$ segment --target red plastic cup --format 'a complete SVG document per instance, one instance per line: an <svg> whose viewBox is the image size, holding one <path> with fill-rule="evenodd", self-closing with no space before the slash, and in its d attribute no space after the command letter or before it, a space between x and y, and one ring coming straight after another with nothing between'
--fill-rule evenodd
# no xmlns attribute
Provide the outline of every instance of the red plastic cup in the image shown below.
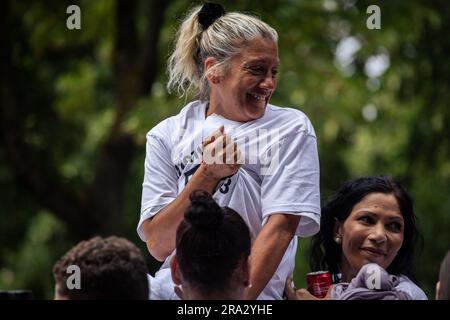
<svg viewBox="0 0 450 320"><path fill-rule="evenodd" d="M316 297L320 298L324 298L326 295L332 283L330 273L327 271L319 271L317 272L312 272L307 274L306 277L307 287L309 292Z"/></svg>

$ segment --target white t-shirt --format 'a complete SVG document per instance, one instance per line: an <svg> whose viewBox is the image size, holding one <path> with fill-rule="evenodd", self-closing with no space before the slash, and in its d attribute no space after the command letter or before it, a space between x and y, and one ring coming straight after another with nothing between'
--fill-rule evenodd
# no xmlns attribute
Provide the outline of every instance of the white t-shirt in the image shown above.
<svg viewBox="0 0 450 320"><path fill-rule="evenodd" d="M148 132L140 219L137 229L140 238L145 241L142 225L145 220L157 214L159 210L174 200L183 189L201 162L201 142L222 124L226 127L223 131L236 141L243 156L244 162L236 174L220 182L213 196L220 206L228 206L240 214L249 226L253 242L270 215L276 213L284 213L302 216L295 235L305 237L311 236L318 232L320 223L319 164L315 132L308 118L299 109L283 108L268 104L264 116L259 119L243 123L232 121L214 114L205 118L206 103L195 101L185 106L178 114L163 121ZM298 238L294 237L287 249L278 269L258 299L281 299L286 278L293 272ZM175 299L169 267L169 256L152 280L152 299Z"/></svg>

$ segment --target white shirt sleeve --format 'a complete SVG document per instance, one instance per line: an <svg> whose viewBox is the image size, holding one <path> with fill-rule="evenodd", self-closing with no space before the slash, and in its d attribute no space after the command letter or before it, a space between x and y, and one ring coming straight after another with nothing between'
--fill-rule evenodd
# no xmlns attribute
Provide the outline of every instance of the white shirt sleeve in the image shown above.
<svg viewBox="0 0 450 320"><path fill-rule="evenodd" d="M145 170L142 193L141 210L140 218L137 229L138 236L144 241L146 240L142 228L143 222L158 213L158 211L171 202L177 197L178 186L177 181L178 181L174 165L171 160L171 154L169 149L165 144L162 138L148 133L147 138L145 165Z"/></svg>
<svg viewBox="0 0 450 320"><path fill-rule="evenodd" d="M271 160L267 175L263 175L261 190L261 196L263 225L270 215L276 213L286 213L302 216L295 235L306 237L311 236L319 231L320 223L320 197L319 184L320 182L319 163L316 140L315 136L305 131L293 133L284 138L279 143L275 153L273 147L270 148L274 155L278 152L278 156L271 155Z"/></svg>

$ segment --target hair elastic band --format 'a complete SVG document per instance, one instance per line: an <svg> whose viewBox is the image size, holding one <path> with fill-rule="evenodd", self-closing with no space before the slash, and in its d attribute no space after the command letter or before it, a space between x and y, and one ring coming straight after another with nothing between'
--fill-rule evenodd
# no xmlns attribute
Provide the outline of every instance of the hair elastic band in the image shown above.
<svg viewBox="0 0 450 320"><path fill-rule="evenodd" d="M222 16L226 13L223 7L219 4L208 2L206 2L202 7L198 14L198 20L201 25L202 25L203 29L204 30L205 30L217 19Z"/></svg>

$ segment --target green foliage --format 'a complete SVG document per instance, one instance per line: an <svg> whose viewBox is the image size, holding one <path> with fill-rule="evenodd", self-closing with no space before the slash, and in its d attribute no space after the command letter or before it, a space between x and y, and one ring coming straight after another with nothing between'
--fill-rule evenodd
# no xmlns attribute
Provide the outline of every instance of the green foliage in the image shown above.
<svg viewBox="0 0 450 320"><path fill-rule="evenodd" d="M27 223L28 229L18 248L14 251L5 250L2 255L3 264L0 273L0 287L7 290L24 289L30 289L36 297L45 298L52 298L54 286L53 280L52 269L53 265L62 254L69 244L66 239L65 228L52 214L42 211L30 216L30 221Z"/></svg>

